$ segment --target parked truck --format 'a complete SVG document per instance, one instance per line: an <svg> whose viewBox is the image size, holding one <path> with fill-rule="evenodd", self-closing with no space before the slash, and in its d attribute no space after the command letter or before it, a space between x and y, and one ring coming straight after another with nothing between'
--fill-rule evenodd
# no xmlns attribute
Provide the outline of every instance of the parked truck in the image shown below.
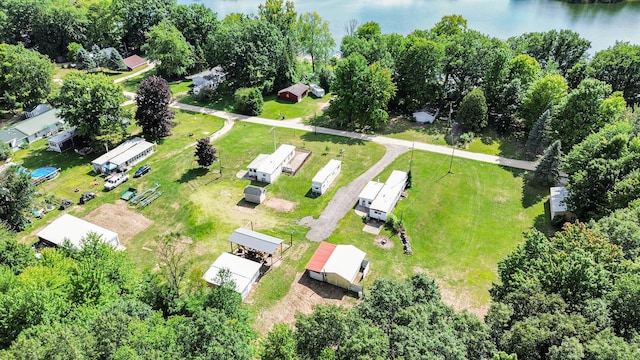
<svg viewBox="0 0 640 360"><path fill-rule="evenodd" d="M128 201L134 197L137 193L138 192L137 188L135 188L129 187L129 188L121 193L121 199Z"/></svg>
<svg viewBox="0 0 640 360"><path fill-rule="evenodd" d="M109 191L129 180L129 175L125 173L118 173L107 178L104 185L105 190Z"/></svg>

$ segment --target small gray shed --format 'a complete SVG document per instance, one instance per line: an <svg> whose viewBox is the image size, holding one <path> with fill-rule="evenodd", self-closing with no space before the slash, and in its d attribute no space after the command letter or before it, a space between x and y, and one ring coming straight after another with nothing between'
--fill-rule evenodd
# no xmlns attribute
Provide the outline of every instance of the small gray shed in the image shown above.
<svg viewBox="0 0 640 360"><path fill-rule="evenodd" d="M266 189L264 188L250 185L244 188L244 196L246 201L251 203L260 204L265 200L266 194Z"/></svg>

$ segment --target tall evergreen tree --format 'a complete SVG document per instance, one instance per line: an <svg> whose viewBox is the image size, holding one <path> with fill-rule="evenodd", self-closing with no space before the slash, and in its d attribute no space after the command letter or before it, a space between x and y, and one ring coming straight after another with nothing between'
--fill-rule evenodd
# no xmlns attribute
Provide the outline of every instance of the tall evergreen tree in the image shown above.
<svg viewBox="0 0 640 360"><path fill-rule="evenodd" d="M121 55L116 49L112 49L110 56L107 62L106 67L110 70L118 71L122 71L127 70L127 67Z"/></svg>
<svg viewBox="0 0 640 360"><path fill-rule="evenodd" d="M96 67L96 63L87 50L83 48L80 48L77 53L76 58L77 60L76 65L76 69L81 70L93 71Z"/></svg>
<svg viewBox="0 0 640 360"><path fill-rule="evenodd" d="M535 171L534 176L537 182L545 186L552 186L556 185L559 179L562 153L561 148L561 142L557 140L549 146L545 151Z"/></svg>
<svg viewBox="0 0 640 360"><path fill-rule="evenodd" d="M203 138L198 140L196 147L195 155L198 159L197 160L198 164L202 167L207 167L211 166L216 158L216 150L210 143L210 138Z"/></svg>
<svg viewBox="0 0 640 360"><path fill-rule="evenodd" d="M551 118L550 111L546 110L538 119L529 133L525 146L527 154L530 158L534 158L542 153L543 149L547 147L548 137L548 133L551 128Z"/></svg>
<svg viewBox="0 0 640 360"><path fill-rule="evenodd" d="M170 130L176 124L172 121L176 113L168 108L171 101L171 93L168 82L162 78L157 76L151 76L141 82L136 98L137 108L135 118L145 134L149 135L154 139L165 137L170 135Z"/></svg>

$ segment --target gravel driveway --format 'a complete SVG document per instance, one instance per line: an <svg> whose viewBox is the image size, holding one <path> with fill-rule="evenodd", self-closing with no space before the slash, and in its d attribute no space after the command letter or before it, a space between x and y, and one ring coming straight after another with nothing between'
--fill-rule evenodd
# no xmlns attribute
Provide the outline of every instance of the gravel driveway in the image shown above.
<svg viewBox="0 0 640 360"><path fill-rule="evenodd" d="M407 147L398 145L385 145L387 150L384 156L378 162L348 185L339 189L323 211L319 218L315 219L311 216L304 217L299 222L300 225L307 225L312 228L306 233L306 238L313 241L321 241L327 239L337 227L338 221L344 217L357 201L359 193L367 183L383 170L400 155L409 150Z"/></svg>

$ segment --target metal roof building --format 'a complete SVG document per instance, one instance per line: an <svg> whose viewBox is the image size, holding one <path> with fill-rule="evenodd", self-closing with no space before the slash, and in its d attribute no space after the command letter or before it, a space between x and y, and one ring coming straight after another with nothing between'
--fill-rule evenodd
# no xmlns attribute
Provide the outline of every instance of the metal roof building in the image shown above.
<svg viewBox="0 0 640 360"><path fill-rule="evenodd" d="M312 180L312 191L319 194L323 194L325 192L341 171L341 161L333 159L331 159L314 177Z"/></svg>
<svg viewBox="0 0 640 360"><path fill-rule="evenodd" d="M369 181L362 191L360 192L359 196L359 205L368 208L376 197L385 184L381 182Z"/></svg>
<svg viewBox="0 0 640 360"><path fill-rule="evenodd" d="M108 173L117 170L122 170L141 161L153 153L153 144L146 141L143 138L137 137L126 141L115 148L99 157L92 162L93 168L96 173Z"/></svg>
<svg viewBox="0 0 640 360"><path fill-rule="evenodd" d="M215 261L206 272L203 277L206 282L213 285L219 286L221 281L219 274L222 269L225 269L229 271L230 278L235 284L235 291L239 293L243 299L247 296L253 284L260 277L260 272L261 264L250 260L227 253L222 253Z"/></svg>
<svg viewBox="0 0 640 360"><path fill-rule="evenodd" d="M363 251L352 245L336 245L326 242L322 242L308 263L306 267L311 278L328 283L350 290L358 292L362 291L362 287L356 284L358 281L358 275L362 273L362 279L366 275L369 269L369 263L365 258L366 254Z"/></svg>
<svg viewBox="0 0 640 360"><path fill-rule="evenodd" d="M265 156L265 154L260 154L248 165L248 172L250 176L255 176L258 181L269 183L273 182L279 177L282 172L282 168L292 159L295 154L295 146L287 144L283 144L273 153Z"/></svg>
<svg viewBox="0 0 640 360"><path fill-rule="evenodd" d="M265 253L273 255L283 242L283 240L278 238L243 228L237 228L231 235L228 240L230 243L239 245Z"/></svg>
<svg viewBox="0 0 640 360"><path fill-rule="evenodd" d="M86 237L88 233L95 233L101 236L102 241L116 247L120 245L119 237L117 233L92 223L68 214L64 214L36 234L41 241L57 246L62 246L65 240L68 239L72 245L78 249L82 247L82 239Z"/></svg>
<svg viewBox="0 0 640 360"><path fill-rule="evenodd" d="M552 220L558 215L565 215L569 212L565 200L569 196L569 192L566 187L550 187L550 219Z"/></svg>

